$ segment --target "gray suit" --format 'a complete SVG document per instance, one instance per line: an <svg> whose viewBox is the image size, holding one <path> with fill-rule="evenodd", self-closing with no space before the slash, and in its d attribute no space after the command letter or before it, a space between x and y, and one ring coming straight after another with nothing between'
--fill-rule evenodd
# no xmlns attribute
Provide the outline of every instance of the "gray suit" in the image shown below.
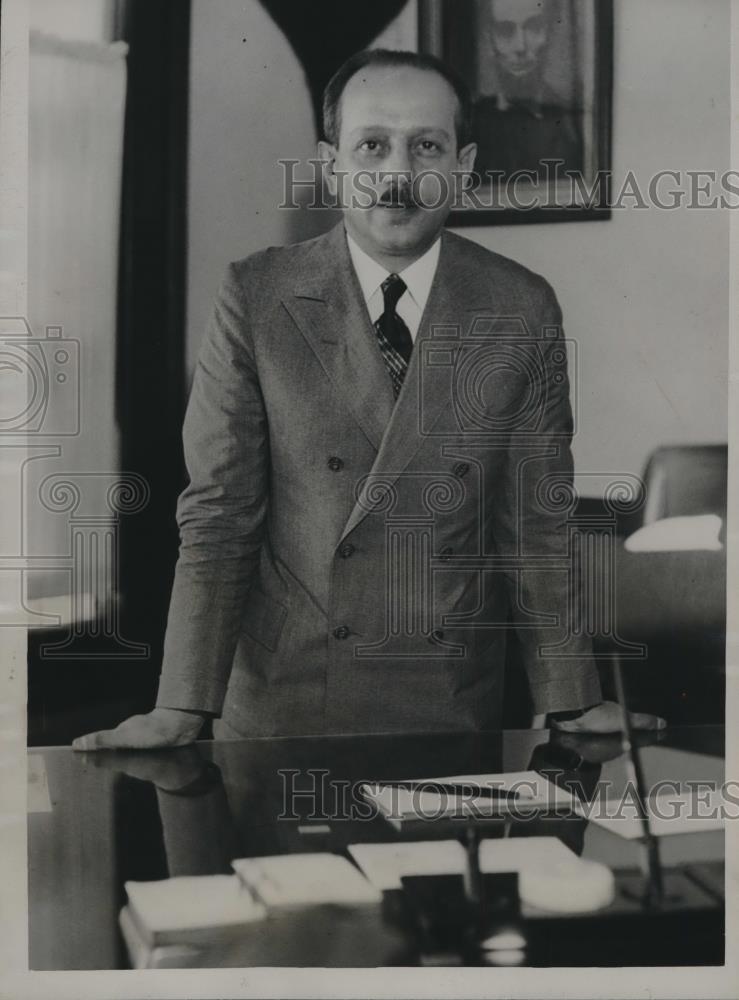
<svg viewBox="0 0 739 1000"><path fill-rule="evenodd" d="M558 492L572 477L572 420L559 306L548 284L526 268L444 231L439 263L404 385L397 404L349 256L342 224L324 236L298 245L268 249L229 266L195 374L183 432L190 481L177 506L182 541L171 603L158 705L211 711L243 735L493 728L499 724L506 634L511 617L519 631L535 711L571 709L600 701L601 694L588 642L576 623L577 585L567 571L568 539ZM558 645L553 655L542 655L540 647Z"/></svg>

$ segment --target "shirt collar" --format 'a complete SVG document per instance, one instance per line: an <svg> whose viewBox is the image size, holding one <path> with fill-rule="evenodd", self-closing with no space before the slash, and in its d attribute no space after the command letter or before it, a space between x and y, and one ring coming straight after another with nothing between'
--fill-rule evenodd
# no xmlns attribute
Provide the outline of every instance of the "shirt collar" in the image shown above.
<svg viewBox="0 0 739 1000"><path fill-rule="evenodd" d="M440 253L441 241L439 237L429 249L416 261L398 273L402 278L412 299L421 312L425 308L437 267ZM362 250L353 238L347 233L347 241L353 265L366 303L370 301L390 272Z"/></svg>

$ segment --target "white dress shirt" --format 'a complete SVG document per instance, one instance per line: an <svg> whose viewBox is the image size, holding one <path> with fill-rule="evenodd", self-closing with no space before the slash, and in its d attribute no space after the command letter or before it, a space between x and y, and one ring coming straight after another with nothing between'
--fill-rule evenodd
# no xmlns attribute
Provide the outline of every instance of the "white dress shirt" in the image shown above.
<svg viewBox="0 0 739 1000"><path fill-rule="evenodd" d="M418 331L421 319L431 288L439 260L441 241L439 237L432 246L416 261L398 273L406 285L406 290L397 303L396 312L403 320L408 328L414 343ZM384 303L381 285L390 273L360 248L347 232L347 240L353 265L373 324L384 312Z"/></svg>

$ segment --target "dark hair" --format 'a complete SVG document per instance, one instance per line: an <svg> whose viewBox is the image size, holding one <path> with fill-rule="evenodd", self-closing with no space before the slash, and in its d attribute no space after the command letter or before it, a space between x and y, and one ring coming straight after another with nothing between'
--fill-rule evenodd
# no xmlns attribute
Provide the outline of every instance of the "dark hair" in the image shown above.
<svg viewBox="0 0 739 1000"><path fill-rule="evenodd" d="M368 67L393 68L410 68L438 73L450 86L456 95L458 106L455 120L457 143L460 148L470 141L471 125L471 104L469 92L465 83L439 59L434 56L411 51L380 49L372 49L359 52L349 58L332 77L325 89L323 97L323 138L334 146L338 145L341 121L340 112L341 98L348 83L358 71Z"/></svg>

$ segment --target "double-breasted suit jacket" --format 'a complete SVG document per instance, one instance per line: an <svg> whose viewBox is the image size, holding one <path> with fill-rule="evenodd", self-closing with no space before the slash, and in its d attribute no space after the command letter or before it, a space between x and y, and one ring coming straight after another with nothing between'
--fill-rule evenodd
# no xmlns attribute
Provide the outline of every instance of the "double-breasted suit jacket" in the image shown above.
<svg viewBox="0 0 739 1000"><path fill-rule="evenodd" d="M529 270L445 230L439 262L402 390L397 399L351 262L343 224L306 243L262 251L229 266L198 363L184 426L185 455L190 481L177 504L181 543L170 609L157 705L215 713L240 734L259 735L493 728L500 724L506 633L515 626L520 637L535 711L581 707L601 700L597 675L578 615L578 582L572 567L565 496L572 481L572 417L560 310L549 284Z"/></svg>

